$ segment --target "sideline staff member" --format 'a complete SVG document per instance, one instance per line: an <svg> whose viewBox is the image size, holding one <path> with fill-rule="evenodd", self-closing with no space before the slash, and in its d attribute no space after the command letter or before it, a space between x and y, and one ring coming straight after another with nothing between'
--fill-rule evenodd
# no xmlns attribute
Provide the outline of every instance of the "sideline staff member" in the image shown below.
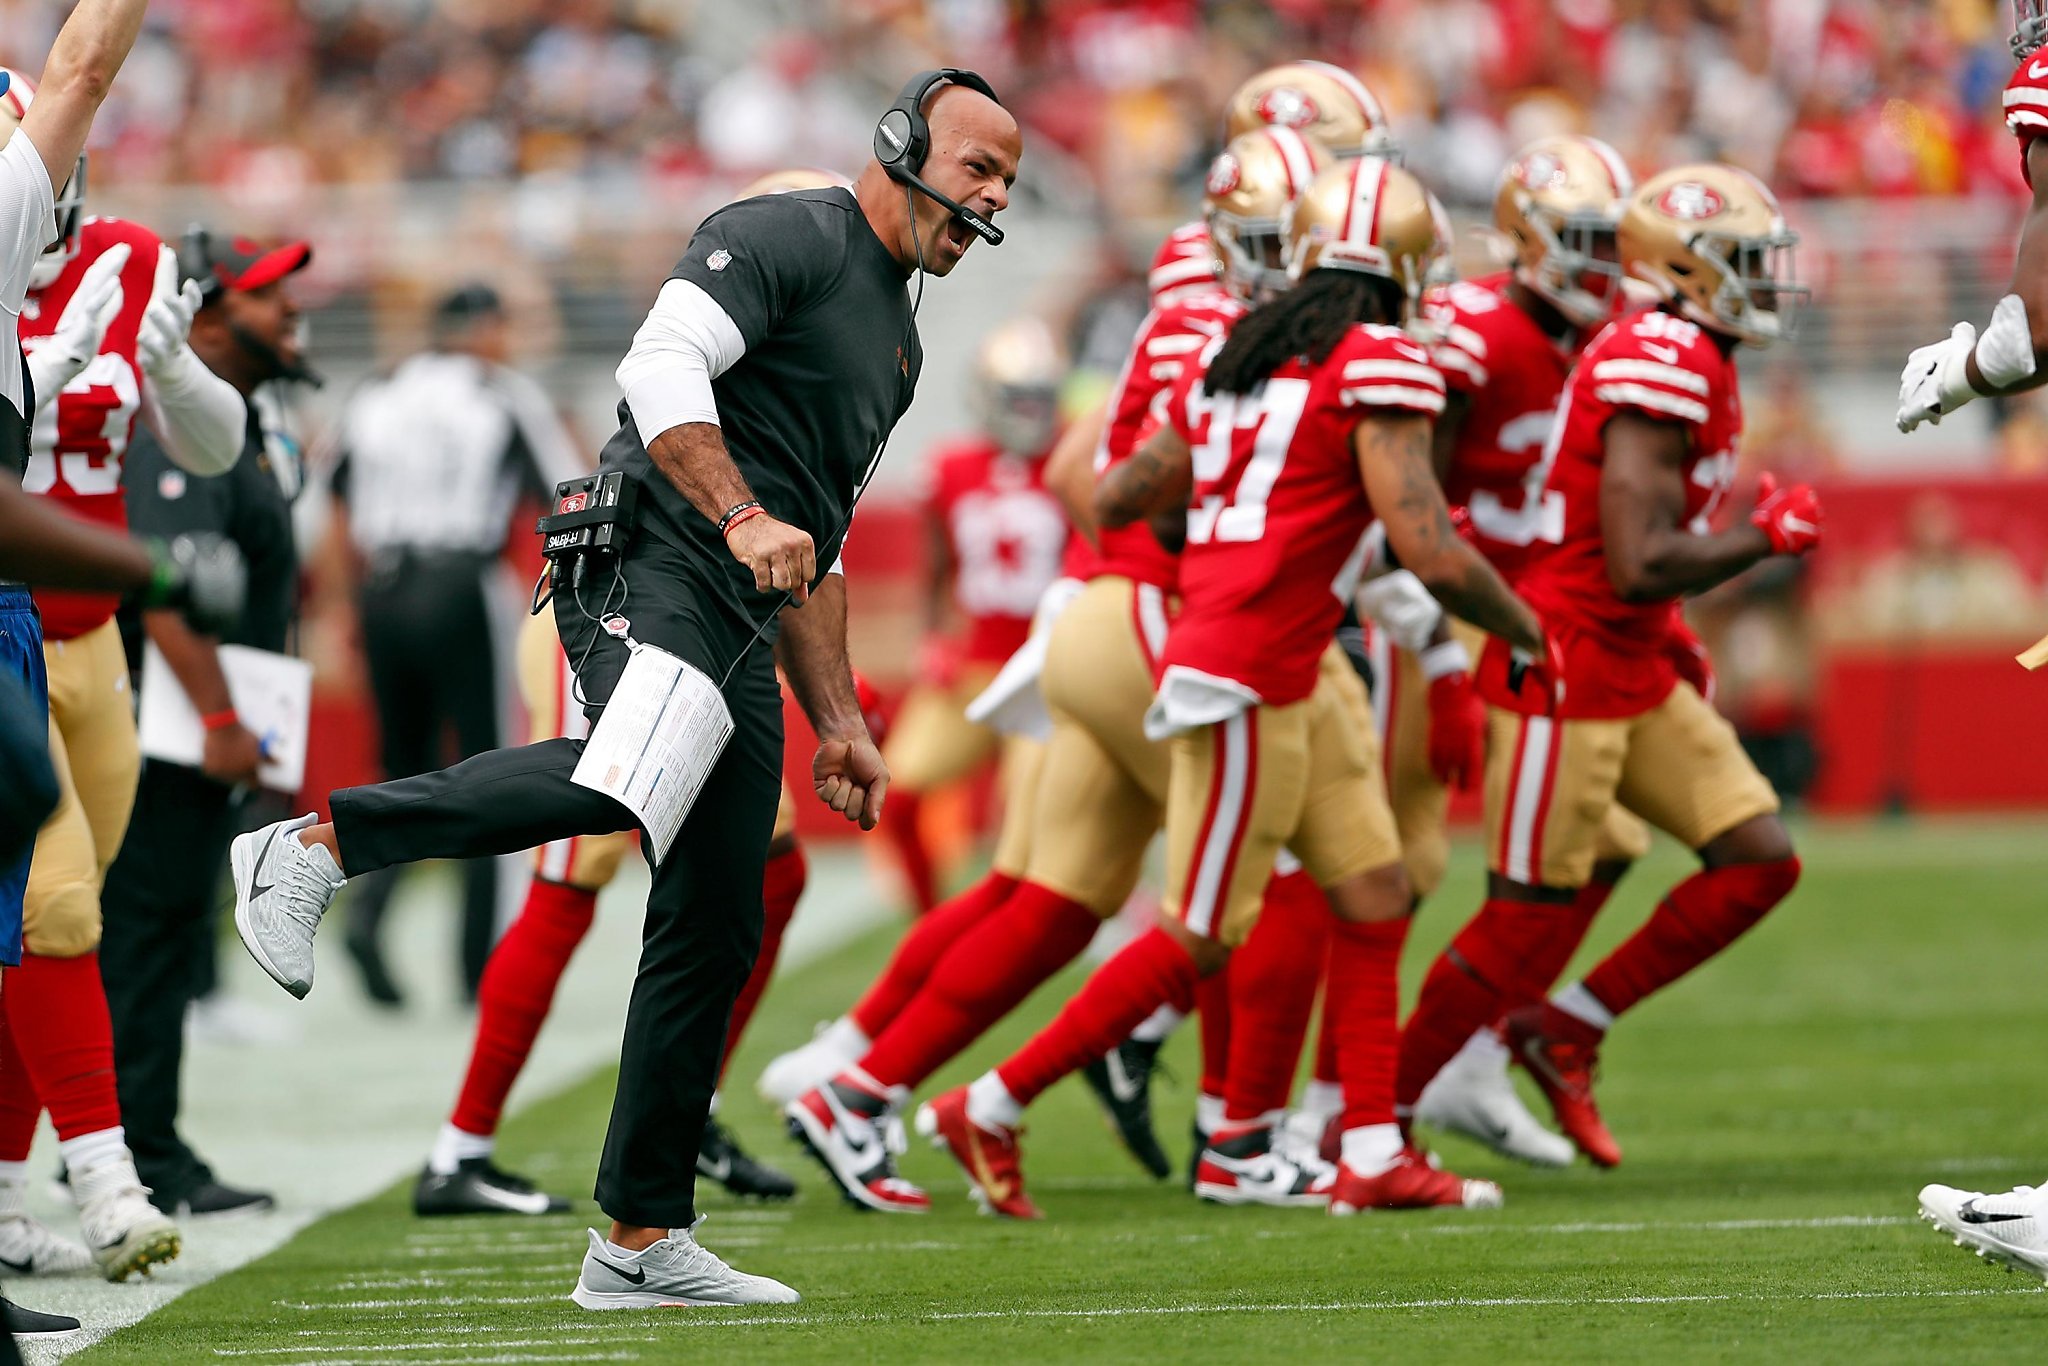
<svg viewBox="0 0 2048 1366"><path fill-rule="evenodd" d="M712 215L699 229L618 371L631 412L602 461L641 483L640 512L617 585L602 573L556 606L557 630L593 713L620 679L628 649L596 624L607 610L627 617L635 638L678 655L720 682L737 728L654 879L596 1198L613 1220L608 1241L593 1230L574 1298L587 1309L795 1301L792 1289L735 1272L693 1239L695 1162L731 1005L757 953L762 925L761 875L777 802L782 738L776 660L822 740L812 766L820 799L872 829L888 774L865 727L846 658L844 579L818 569L835 561L861 477L912 397L921 357L906 280L916 269L946 275L1006 202L1022 147L1016 123L972 73L945 71L916 76L877 126L876 154L854 186L742 200ZM297 996L311 989L313 932L344 876L419 859L510 852L571 835L626 829L632 818L617 802L570 781L583 742L559 739L481 756L434 775L334 793L332 825L310 815L241 837L233 848L238 930L260 964Z"/></svg>

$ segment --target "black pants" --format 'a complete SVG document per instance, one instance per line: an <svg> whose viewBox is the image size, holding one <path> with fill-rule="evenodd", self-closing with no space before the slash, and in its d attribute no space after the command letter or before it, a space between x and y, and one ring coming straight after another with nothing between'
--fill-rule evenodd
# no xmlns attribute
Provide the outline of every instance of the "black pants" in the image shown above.
<svg viewBox="0 0 2048 1366"><path fill-rule="evenodd" d="M213 917L227 846L237 828L231 790L189 767L149 760L142 769L133 816L102 893L103 933L99 953L114 1036L117 1088L126 1136L141 1176L162 1208L172 1208L212 1174L177 1132L186 1008L197 992L212 951Z"/></svg>
<svg viewBox="0 0 2048 1366"><path fill-rule="evenodd" d="M684 1227L694 1219L695 1160L717 1075L732 1003L758 955L763 919L761 880L778 798L782 735L780 698L769 647L756 645L723 688L736 729L669 853L654 871L620 1058L620 1076L594 1194L607 1215L625 1224L661 1228ZM556 839L632 828L631 815L612 799L570 781L583 742L557 739L473 758L440 773L333 793L332 808L345 872L354 874L425 858L472 857L521 850ZM626 616L634 639L669 651L722 679L753 628L706 589L683 553L641 534L628 556ZM587 700L600 704L611 695L628 658L627 646L602 632L565 594L555 605L558 628ZM603 590L586 586L583 599L593 613Z"/></svg>
<svg viewBox="0 0 2048 1366"><path fill-rule="evenodd" d="M485 581L493 561L478 555L394 553L374 563L359 602L368 670L380 728L382 769L388 779L411 777L440 767L451 757L446 745L452 735L454 759L466 759L500 746L497 672ZM494 861L484 857L465 864L460 959L465 994L472 999L496 934L497 879ZM399 874L390 870L363 879L350 894L351 933L376 942Z"/></svg>

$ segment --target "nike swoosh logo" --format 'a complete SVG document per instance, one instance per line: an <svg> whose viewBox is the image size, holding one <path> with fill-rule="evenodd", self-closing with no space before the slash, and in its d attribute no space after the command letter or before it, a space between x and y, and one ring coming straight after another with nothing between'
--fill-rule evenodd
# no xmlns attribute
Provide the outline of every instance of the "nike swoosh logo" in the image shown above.
<svg viewBox="0 0 2048 1366"><path fill-rule="evenodd" d="M630 1271L611 1262L603 1259L595 1259L606 1269L623 1281L636 1286L644 1284L646 1280L646 1271L637 1269Z"/></svg>
<svg viewBox="0 0 2048 1366"><path fill-rule="evenodd" d="M1787 516L1784 520L1784 525L1789 529L1804 532L1817 532L1818 528L1813 524L1802 519Z"/></svg>
<svg viewBox="0 0 2048 1366"><path fill-rule="evenodd" d="M1570 1090L1564 1079L1548 1061L1539 1040L1532 1038L1524 1041L1520 1051L1527 1066L1549 1080L1561 1090Z"/></svg>
<svg viewBox="0 0 2048 1366"><path fill-rule="evenodd" d="M1646 353L1668 364L1676 365L1681 355L1676 348L1645 342L1643 348Z"/></svg>
<svg viewBox="0 0 2048 1366"><path fill-rule="evenodd" d="M1112 1094L1120 1104L1128 1104L1137 1098L1144 1089L1140 1081L1129 1074L1121 1059L1119 1050L1114 1050L1105 1056L1105 1066Z"/></svg>
<svg viewBox="0 0 2048 1366"><path fill-rule="evenodd" d="M2030 1216L2023 1213L2003 1213L1976 1209L1974 1202L1967 1202L1960 1208L1959 1215L1963 1222L1973 1224L2004 1222L2023 1219Z"/></svg>
<svg viewBox="0 0 2048 1366"><path fill-rule="evenodd" d="M253 865L251 873L251 902L259 899L268 894L274 887L275 883L266 884L257 881L275 843L279 832L273 829Z"/></svg>
<svg viewBox="0 0 2048 1366"><path fill-rule="evenodd" d="M33 1273L33 1259L22 1261L17 1261L10 1258L0 1257L0 1267L4 1267L15 1274L25 1276Z"/></svg>
<svg viewBox="0 0 2048 1366"><path fill-rule="evenodd" d="M722 1183L729 1178L731 1171L731 1162L729 1158L722 1157L714 1162L700 1155L697 1164L699 1174Z"/></svg>

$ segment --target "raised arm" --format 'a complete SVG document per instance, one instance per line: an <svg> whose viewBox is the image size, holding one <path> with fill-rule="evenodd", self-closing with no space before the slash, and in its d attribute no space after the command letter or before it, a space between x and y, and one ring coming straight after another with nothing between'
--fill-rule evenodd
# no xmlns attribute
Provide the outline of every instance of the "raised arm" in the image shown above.
<svg viewBox="0 0 2048 1366"><path fill-rule="evenodd" d="M852 676L846 648L846 601L843 574L829 573L805 604L783 609L776 652L779 665L820 741L813 763L814 789L820 800L870 831L879 820L888 784L888 771L867 729Z"/></svg>
<svg viewBox="0 0 2048 1366"><path fill-rule="evenodd" d="M1108 407L1105 401L1077 418L1065 429L1048 458L1044 472L1044 483L1061 503L1073 525L1092 546L1098 542L1093 505L1095 478L1093 461L1108 421Z"/></svg>
<svg viewBox="0 0 2048 1366"><path fill-rule="evenodd" d="M34 100L22 121L22 128L44 162L52 186L61 188L68 180L84 147L94 118L139 32L147 0L81 0L58 34L47 58Z"/></svg>
<svg viewBox="0 0 2048 1366"><path fill-rule="evenodd" d="M1353 448L1369 498L1385 527L1389 545L1398 564L1412 572L1449 611L1531 655L1545 656L1543 631L1533 612L1512 592L1491 565L1457 533L1434 470L1431 420L1418 415L1367 416L1354 431Z"/></svg>

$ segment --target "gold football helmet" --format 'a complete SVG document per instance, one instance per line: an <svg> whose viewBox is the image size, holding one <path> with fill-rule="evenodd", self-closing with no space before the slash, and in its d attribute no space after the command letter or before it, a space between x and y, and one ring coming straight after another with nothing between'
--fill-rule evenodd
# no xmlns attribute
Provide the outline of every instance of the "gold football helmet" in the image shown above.
<svg viewBox="0 0 2048 1366"><path fill-rule="evenodd" d="M2015 19L2015 30L2010 41L2015 58L2027 58L2048 43L2048 3L2043 0L2013 0Z"/></svg>
<svg viewBox="0 0 2048 1366"><path fill-rule="evenodd" d="M1284 290L1291 282L1285 267L1283 244L1285 216L1291 204L1334 160L1318 141L1287 126L1259 126L1234 138L1211 164L1205 184L1204 211L1213 247L1223 266L1222 283L1235 295L1247 299Z"/></svg>
<svg viewBox="0 0 2048 1366"><path fill-rule="evenodd" d="M1578 327L1589 328L1608 322L1626 303L1616 238L1623 209L1634 188L1633 178L1617 152L1603 141L1582 135L1545 136L1523 149L1504 169L1495 198L1495 225L1515 247L1515 278L1550 303Z"/></svg>
<svg viewBox="0 0 2048 1366"><path fill-rule="evenodd" d="M1058 393L1067 371L1066 351L1049 326L1037 316L1022 316L1000 325L983 339L975 356L970 404L985 433L1007 454L1035 457L1048 453L1058 422Z"/></svg>
<svg viewBox="0 0 2048 1366"><path fill-rule="evenodd" d="M57 189L53 208L59 236L38 258L31 270L29 286L33 291L48 288L77 254L87 183L87 157L81 153L68 180ZM6 144L34 99L34 86L27 76L15 69L0 67L0 145Z"/></svg>
<svg viewBox="0 0 2048 1366"><path fill-rule="evenodd" d="M1349 270L1393 281L1406 299L1406 317L1414 317L1423 287L1450 246L1446 236L1447 217L1433 195L1407 170L1380 158L1368 157L1336 165L1320 174L1295 203L1287 227L1286 258L1288 276L1296 282L1316 269Z"/></svg>
<svg viewBox="0 0 2048 1366"><path fill-rule="evenodd" d="M1794 335L1799 307L1810 297L1810 290L1796 281L1796 234L1788 228L1772 191L1747 172L1721 164L1696 164L1665 171L1645 183L1632 198L1618 228L1622 264L1631 275L1652 285L1694 322L1759 347Z"/></svg>
<svg viewBox="0 0 2048 1366"><path fill-rule="evenodd" d="M831 172L810 168L790 168L764 174L748 184L734 195L735 201L759 196L825 188L850 188L852 182L845 177Z"/></svg>
<svg viewBox="0 0 2048 1366"><path fill-rule="evenodd" d="M1230 140L1263 126L1287 127L1314 137L1341 159L1369 155L1399 161L1401 148L1392 134L1384 108L1370 90L1349 71L1328 63L1304 60L1280 65L1258 73L1238 87L1226 106L1225 137Z"/></svg>

